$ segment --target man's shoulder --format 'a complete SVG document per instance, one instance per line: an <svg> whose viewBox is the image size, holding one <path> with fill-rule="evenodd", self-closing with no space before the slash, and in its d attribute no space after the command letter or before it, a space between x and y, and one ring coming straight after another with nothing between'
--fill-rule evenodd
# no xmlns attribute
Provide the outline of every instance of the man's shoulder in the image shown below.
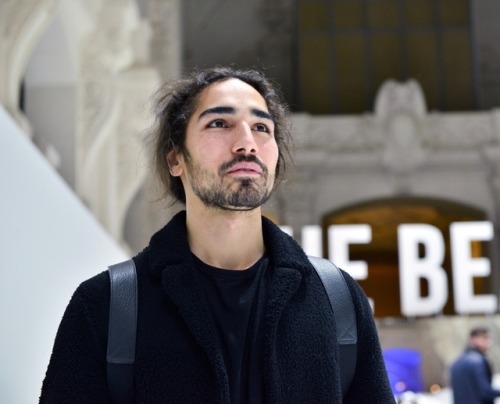
<svg viewBox="0 0 500 404"><path fill-rule="evenodd" d="M80 284L79 288L85 289L88 288L92 288L96 287L101 286L105 283L108 287L109 285L109 278L108 271L107 269L105 270L100 272L87 279Z"/></svg>
<svg viewBox="0 0 500 404"><path fill-rule="evenodd" d="M465 361L466 360L475 363L480 363L484 361L485 360L484 355L479 352L475 350L467 350L464 354Z"/></svg>
<svg viewBox="0 0 500 404"><path fill-rule="evenodd" d="M82 282L77 288L74 294L73 298L80 298L86 300L100 300L101 298L109 296L109 292L110 282L108 272L107 270L101 272Z"/></svg>
<svg viewBox="0 0 500 404"><path fill-rule="evenodd" d="M459 369L465 366L479 364L483 362L484 358L482 354L474 350L465 350L460 357L456 359L454 363L452 365L452 370L455 369Z"/></svg>

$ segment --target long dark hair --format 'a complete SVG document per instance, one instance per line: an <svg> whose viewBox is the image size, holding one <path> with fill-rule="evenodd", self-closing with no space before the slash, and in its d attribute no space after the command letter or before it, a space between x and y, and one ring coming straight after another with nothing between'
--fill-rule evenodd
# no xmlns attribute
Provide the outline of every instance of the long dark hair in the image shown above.
<svg viewBox="0 0 500 404"><path fill-rule="evenodd" d="M169 194L179 201L185 204L185 192L180 178L171 176L168 168L166 156L172 150L185 153L185 142L186 130L189 120L194 112L199 94L206 88L214 83L234 78L243 81L256 89L264 99L275 124L275 138L278 146L279 154L276 170L275 186L284 178L287 164L292 161L290 152L292 143L288 117L289 111L277 86L273 83L260 72L255 70L238 70L228 67L216 67L194 72L182 79L163 85L156 94L155 107L156 123L152 134L154 146L153 164L157 175L164 188L164 196Z"/></svg>

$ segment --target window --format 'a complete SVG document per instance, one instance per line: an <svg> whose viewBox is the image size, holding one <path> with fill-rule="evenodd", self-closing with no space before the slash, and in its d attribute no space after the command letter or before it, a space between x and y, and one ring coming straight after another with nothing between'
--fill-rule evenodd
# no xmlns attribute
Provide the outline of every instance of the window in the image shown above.
<svg viewBox="0 0 500 404"><path fill-rule="evenodd" d="M373 102L377 90L385 80L390 78L404 81L414 77L422 85L429 109L446 111L455 110L472 110L476 108L474 85L474 55L472 49L469 1L465 0L296 0L297 28L296 52L298 64L295 74L297 86L296 103L301 110L316 114L361 113L373 109Z"/></svg>

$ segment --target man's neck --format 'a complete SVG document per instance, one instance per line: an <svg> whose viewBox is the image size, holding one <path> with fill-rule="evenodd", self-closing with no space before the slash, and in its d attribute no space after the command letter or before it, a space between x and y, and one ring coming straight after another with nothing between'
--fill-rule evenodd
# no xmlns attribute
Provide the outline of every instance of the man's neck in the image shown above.
<svg viewBox="0 0 500 404"><path fill-rule="evenodd" d="M261 212L260 208L249 211L228 211L214 208L194 209L187 208L187 222L188 238L191 250L199 259L208 264L222 269L243 270L253 265L264 253L264 247L262 229Z"/></svg>

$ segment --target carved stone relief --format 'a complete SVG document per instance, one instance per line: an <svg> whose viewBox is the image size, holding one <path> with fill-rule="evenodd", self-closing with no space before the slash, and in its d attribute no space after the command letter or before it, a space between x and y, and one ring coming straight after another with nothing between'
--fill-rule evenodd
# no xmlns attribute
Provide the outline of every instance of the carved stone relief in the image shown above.
<svg viewBox="0 0 500 404"><path fill-rule="evenodd" d="M294 114L292 128L296 142L296 171L302 173L294 181L293 189L314 184L312 192L329 193L324 184L338 184L334 178L339 175L364 175L367 180L356 185L345 184L348 194L363 198L359 186L366 187L365 198L377 197L377 195L419 193L423 188L416 188L415 178L419 178L418 184L429 183L429 177L436 170L450 175L466 168L474 171L476 178L484 177L484 188L490 187L496 201L484 194L474 199L481 202L484 209L490 210L492 205L498 206L498 177L500 156L494 154L499 145L500 120L498 111L453 113L428 113L422 91L417 82L398 83L391 81L383 85L378 93L373 114L334 116L313 116L305 114ZM316 215L321 215L327 209L335 208L335 198L332 190L332 205L317 207ZM453 199L459 196L458 186L454 186L453 195L447 196ZM488 212L493 216L500 217L499 213ZM462 193L463 200L468 200L467 194ZM459 177L453 176L453 182L458 182ZM428 187L429 193L436 187ZM359 200L351 198L351 204ZM494 173L488 178L487 172ZM310 212L313 206L307 205Z"/></svg>
<svg viewBox="0 0 500 404"><path fill-rule="evenodd" d="M376 151L385 148L390 143L387 138L395 129L393 125L406 127L406 131L413 130L419 141L421 146L429 151L448 150L476 150L482 145L488 145L499 141L497 112L427 113L421 87L415 82L397 86L394 81L383 85L378 94L374 113L365 115L313 116L306 114L294 114L293 119L293 129L297 145L308 150L323 150L331 153Z"/></svg>
<svg viewBox="0 0 500 404"><path fill-rule="evenodd" d="M150 33L148 24L139 21L133 2L128 0L113 0L100 3L95 13L93 29L83 41L80 52L81 56L78 109L77 144L77 188L80 195L99 220L119 243L124 245L123 228L128 208L135 194L142 184L148 165L141 161L140 153L143 149L142 140L144 131L151 123L147 101L158 85L159 80L157 72L149 65L149 41Z"/></svg>
<svg viewBox="0 0 500 404"><path fill-rule="evenodd" d="M53 16L58 2L57 0L0 0L0 101L11 115L24 130L26 134L31 134L31 126L19 108L19 104L21 84L30 55L39 37Z"/></svg>

